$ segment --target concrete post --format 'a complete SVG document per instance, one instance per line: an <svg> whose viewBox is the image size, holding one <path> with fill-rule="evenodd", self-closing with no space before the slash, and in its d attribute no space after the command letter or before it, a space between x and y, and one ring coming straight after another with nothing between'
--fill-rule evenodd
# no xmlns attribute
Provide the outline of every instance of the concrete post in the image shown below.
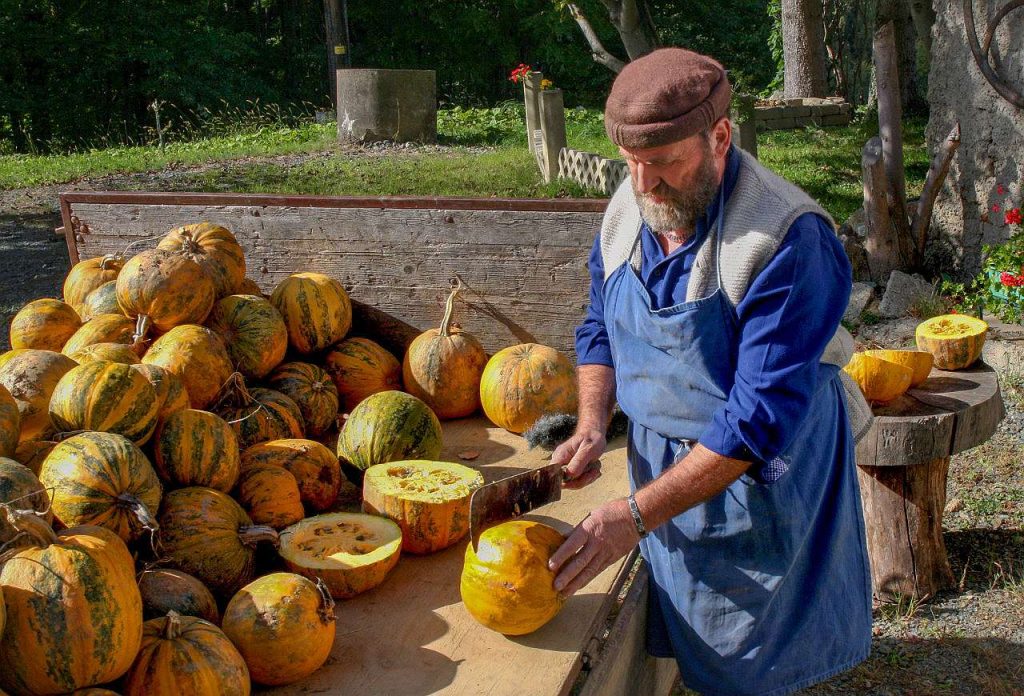
<svg viewBox="0 0 1024 696"><path fill-rule="evenodd" d="M543 154L542 171L546 184L556 180L558 173L558 159L560 151L567 146L566 127L563 93L561 89L549 89L540 91Z"/></svg>
<svg viewBox="0 0 1024 696"><path fill-rule="evenodd" d="M757 135L755 119L754 96L746 94L738 94L734 97L730 115L732 126L732 134L733 142L740 148L751 154L756 159L758 155L757 148Z"/></svg>
<svg viewBox="0 0 1024 696"><path fill-rule="evenodd" d="M538 135L541 129L539 95L541 91L541 82L544 75L538 71L533 71L526 74L523 84L528 146L530 152L538 154L540 150L539 146L541 139Z"/></svg>

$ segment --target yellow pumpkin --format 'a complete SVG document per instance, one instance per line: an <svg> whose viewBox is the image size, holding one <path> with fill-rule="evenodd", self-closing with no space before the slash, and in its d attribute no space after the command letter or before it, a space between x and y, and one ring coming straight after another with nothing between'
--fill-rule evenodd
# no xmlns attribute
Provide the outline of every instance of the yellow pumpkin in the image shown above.
<svg viewBox="0 0 1024 696"><path fill-rule="evenodd" d="M4 386L15 400L19 411L20 427L19 442L48 438L57 432L50 418L49 407L51 397L58 383L64 375L76 366L76 362L65 355L51 351L22 349L0 367L0 386Z"/></svg>
<svg viewBox="0 0 1024 696"><path fill-rule="evenodd" d="M195 325L184 325L176 327L153 342L143 357L143 363L160 366L180 379L189 397L193 408L204 409L214 401L233 373L233 366L222 340L208 328Z"/></svg>
<svg viewBox="0 0 1024 696"><path fill-rule="evenodd" d="M535 631L556 616L565 602L553 586L555 574L547 568L548 561L564 540L563 535L554 529L538 522L523 520L512 520L487 529L480 535L476 552L471 542L467 547L460 585L461 596L468 611L481 625L507 635L523 635Z"/></svg>
<svg viewBox="0 0 1024 696"><path fill-rule="evenodd" d="M23 465L11 459L0 457L0 505L7 505L18 510L33 510L48 523L52 522L52 515L50 511L50 500L48 494L35 473ZM29 540L16 540L18 532L8 521L2 509L0 509L0 545L9 549L9 545L24 546Z"/></svg>
<svg viewBox="0 0 1024 696"><path fill-rule="evenodd" d="M269 464L253 464L244 469L239 479L236 497L251 518L256 524L269 526L279 530L296 523L303 519L305 515L298 484L294 476L286 469Z"/></svg>
<svg viewBox="0 0 1024 696"><path fill-rule="evenodd" d="M116 279L105 283L89 293L81 304L76 307L83 321L87 321L100 314L121 314L121 309L117 302L116 291Z"/></svg>
<svg viewBox="0 0 1024 696"><path fill-rule="evenodd" d="M110 343L133 344L136 322L122 314L101 314L94 316L69 338L60 352L69 356L91 345L99 343Z"/></svg>
<svg viewBox="0 0 1024 696"><path fill-rule="evenodd" d="M248 378L263 378L284 359L288 345L288 332L280 312L267 300L261 296L247 295L229 295L217 301L205 324L221 337L238 371Z"/></svg>
<svg viewBox="0 0 1024 696"><path fill-rule="evenodd" d="M64 281L63 290L64 302L77 309L91 292L105 283L116 280L124 261L120 256L112 255L82 260L73 267Z"/></svg>
<svg viewBox="0 0 1024 696"><path fill-rule="evenodd" d="M480 381L487 359L484 349L474 336L451 324L454 300L460 288L456 287L450 293L440 328L427 331L414 338L403 359L403 381L407 391L427 403L441 420L465 417L475 412L480 407Z"/></svg>
<svg viewBox="0 0 1024 696"><path fill-rule="evenodd" d="M81 365L97 361L107 361L130 365L140 364L140 359L132 346L121 343L95 343L76 351L68 356Z"/></svg>
<svg viewBox="0 0 1024 696"><path fill-rule="evenodd" d="M158 405L157 424L161 423L171 414L184 409L190 408L189 396L180 378L157 364L134 364L131 368L143 375L153 386L156 393Z"/></svg>
<svg viewBox="0 0 1024 696"><path fill-rule="evenodd" d="M912 368L861 352L853 355L850 361L843 369L857 383L867 400L874 403L884 403L899 397L908 390L913 376Z"/></svg>
<svg viewBox="0 0 1024 696"><path fill-rule="evenodd" d="M224 632L238 648L248 666L253 682L272 686L289 684L309 676L323 665L332 650L335 634L334 602L323 585L296 574L279 572L259 578L242 588L231 600L225 610L222 625Z"/></svg>
<svg viewBox="0 0 1024 696"><path fill-rule="evenodd" d="M199 265L212 280L216 297L221 297L238 292L245 277L246 267L244 252L232 232L222 226L207 222L195 223L172 230L158 244L159 249L178 253Z"/></svg>
<svg viewBox="0 0 1024 696"><path fill-rule="evenodd" d="M24 306L13 318L10 327L10 344L13 349L26 348L59 351L70 338L82 326L82 321L77 312L69 305L58 300L45 298L33 301Z"/></svg>
<svg viewBox="0 0 1024 696"><path fill-rule="evenodd" d="M355 337L341 342L331 348L325 355L325 368L337 387L341 413L350 413L363 399L380 392L401 389L402 366L391 353L375 342L367 338Z"/></svg>
<svg viewBox="0 0 1024 696"><path fill-rule="evenodd" d="M398 562L402 544L401 529L390 519L373 515L338 512L309 517L281 531L279 553L289 570L312 579L322 579L334 598L350 598L378 586Z"/></svg>
<svg viewBox="0 0 1024 696"><path fill-rule="evenodd" d="M344 338L352 325L352 311L350 299L340 282L324 274L308 272L294 274L279 283L271 295L271 301L284 318L288 331L290 345L300 354L308 354L323 350Z"/></svg>
<svg viewBox="0 0 1024 696"><path fill-rule="evenodd" d="M396 521L402 529L403 551L418 554L427 554L449 547L469 532L469 504L472 493L483 484L483 477L477 470L455 463L424 460L407 460L375 465L366 470L363 483L363 511L372 514L382 515Z"/></svg>
<svg viewBox="0 0 1024 696"><path fill-rule="evenodd" d="M298 485L302 501L317 511L326 510L333 505L338 495L342 478L339 461L335 453L319 442L298 438L285 438L261 442L244 449L241 456L241 469L245 471L255 466L269 465L283 469L291 473Z"/></svg>
<svg viewBox="0 0 1024 696"><path fill-rule="evenodd" d="M117 278L116 292L118 303L125 315L138 320L135 336L136 341L143 339L151 327L162 333L185 324L200 324L207 318L214 304L215 294L213 281L199 265L185 256L160 249L153 249L138 254L126 263Z"/></svg>
<svg viewBox="0 0 1024 696"><path fill-rule="evenodd" d="M0 457L17 458L16 453L18 446L21 423L21 418L17 402L6 387L0 384Z"/></svg>
<svg viewBox="0 0 1024 696"><path fill-rule="evenodd" d="M912 376L910 388L915 388L924 382L930 374L934 360L929 352L914 350L876 349L863 351L865 354L907 367L912 370Z"/></svg>
<svg viewBox="0 0 1024 696"><path fill-rule="evenodd" d="M577 409L577 386L575 372L571 361L562 353L552 348L534 343L529 343L508 347L498 352L488 361L481 378L480 388L481 404L486 415L493 423L513 433L522 433L535 423L537 419L546 414L566 413L575 414Z"/></svg>
<svg viewBox="0 0 1024 696"><path fill-rule="evenodd" d="M943 370L958 370L971 366L981 355L988 329L988 324L982 320L967 315L955 314L948 314L934 317L920 323L917 327L915 333L917 347L934 355L934 366Z"/></svg>
<svg viewBox="0 0 1024 696"><path fill-rule="evenodd" d="M103 360L99 360L77 366L64 375L55 387L50 400L49 411L52 423L60 432L89 431L115 433L123 435L139 445L146 443L154 432L159 405L154 388L145 377L127 365Z"/></svg>

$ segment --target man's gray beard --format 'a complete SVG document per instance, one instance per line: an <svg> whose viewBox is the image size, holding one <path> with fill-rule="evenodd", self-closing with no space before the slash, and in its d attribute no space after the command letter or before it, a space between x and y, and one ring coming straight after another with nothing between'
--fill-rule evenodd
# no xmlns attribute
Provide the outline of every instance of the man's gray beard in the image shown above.
<svg viewBox="0 0 1024 696"><path fill-rule="evenodd" d="M713 159L709 147L695 176L696 183L685 191L675 189L662 182L650 193L667 201L659 203L652 201L637 190L634 182L634 192L642 217L654 233L660 234L675 231L683 231L687 235L692 235L695 229L696 221L705 214L717 191L718 185Z"/></svg>

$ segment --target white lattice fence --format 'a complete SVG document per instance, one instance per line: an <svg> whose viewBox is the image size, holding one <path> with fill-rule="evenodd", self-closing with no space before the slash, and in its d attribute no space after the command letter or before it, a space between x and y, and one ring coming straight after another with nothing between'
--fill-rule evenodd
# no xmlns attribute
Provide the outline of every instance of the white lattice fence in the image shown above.
<svg viewBox="0 0 1024 696"><path fill-rule="evenodd" d="M562 148L559 153L558 162L558 177L573 180L583 186L603 191L607 195L611 196L623 180L629 175L628 168L624 161L615 159L608 159L596 154L567 148Z"/></svg>

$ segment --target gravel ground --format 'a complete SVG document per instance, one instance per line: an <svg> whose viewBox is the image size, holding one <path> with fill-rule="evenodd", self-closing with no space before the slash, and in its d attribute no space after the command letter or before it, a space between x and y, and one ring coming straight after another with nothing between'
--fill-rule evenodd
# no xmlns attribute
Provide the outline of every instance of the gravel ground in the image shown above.
<svg viewBox="0 0 1024 696"><path fill-rule="evenodd" d="M1020 466L1024 447L1024 378L1009 374L1002 379L1007 415L994 438L984 445L951 459L944 537L958 586L921 605L877 605L871 658L853 670L803 692L807 694L866 694L891 695L966 694L1013 696L1024 695L1024 467ZM0 349L6 350L10 317L25 303L39 297L59 297L69 262L65 242L52 233L59 224L58 192L70 190L175 190L180 182L194 180L191 175L222 165L163 170L157 173L110 176L63 185L0 192ZM278 164L297 163L335 153L315 153L270 159ZM385 156L392 148L379 146L358 149L361 156Z"/></svg>

